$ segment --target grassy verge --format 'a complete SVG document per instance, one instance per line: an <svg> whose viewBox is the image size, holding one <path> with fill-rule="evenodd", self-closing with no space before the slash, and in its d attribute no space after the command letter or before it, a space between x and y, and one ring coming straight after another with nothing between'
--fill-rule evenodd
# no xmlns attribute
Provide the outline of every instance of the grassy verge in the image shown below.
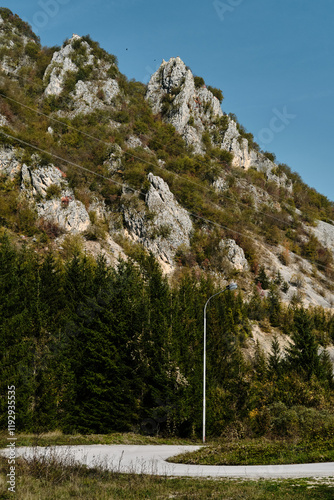
<svg viewBox="0 0 334 500"><path fill-rule="evenodd" d="M263 480L257 481L196 479L190 478L170 478L108 472L99 467L88 469L84 466L71 464L64 456L62 461L46 461L33 459L29 462L23 459L16 459L16 490L14 495L7 491L6 478L6 472L7 464L5 459L0 457L1 472L0 477L0 500L8 500L14 497L20 500L44 499L53 500L65 500L74 498L84 500L106 500L121 499L128 500L176 498L180 500L184 499L227 499L231 500L244 498L259 500L276 499L274 500L301 499L333 499L334 485L334 480L311 481L307 480Z"/></svg>
<svg viewBox="0 0 334 500"><path fill-rule="evenodd" d="M172 437L165 438L152 436L148 436L132 433L116 433L101 435L103 434L96 434L84 435L80 434L68 435L64 434L60 431L56 431L43 434L33 434L19 433L14 436L17 437L16 446L43 446L70 445L115 444L120 444L139 445L154 444L181 445L200 444L200 441L194 441ZM0 448L4 448L8 443L8 433L5 431L0 433Z"/></svg>
<svg viewBox="0 0 334 500"><path fill-rule="evenodd" d="M200 449L194 452L182 454L168 459L169 462L191 464L214 465L266 465L297 463L334 462L334 439L322 439L309 441L295 440L270 440L262 438L260 439L229 441L220 442ZM333 476L334 474L334 465L333 467Z"/></svg>

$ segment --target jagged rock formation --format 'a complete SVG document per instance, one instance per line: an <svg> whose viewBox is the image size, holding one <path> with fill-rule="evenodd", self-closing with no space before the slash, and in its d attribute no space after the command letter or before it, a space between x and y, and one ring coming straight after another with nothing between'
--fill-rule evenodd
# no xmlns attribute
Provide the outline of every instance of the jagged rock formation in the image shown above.
<svg viewBox="0 0 334 500"><path fill-rule="evenodd" d="M17 16L13 16L10 10L5 8L0 8L0 44L1 48L0 63L0 70L9 75L15 76L19 74L21 69L28 66L33 67L34 65L34 59L29 55L40 48L39 38L33 33L30 27Z"/></svg>
<svg viewBox="0 0 334 500"><path fill-rule="evenodd" d="M21 188L26 194L38 199L37 208L38 216L57 224L67 232L78 233L84 232L90 226L90 220L86 209L82 202L76 200L73 192L69 187L63 173L57 168L52 165L37 168L32 170L23 163L21 171ZM57 188L54 195L47 190L51 187ZM51 197L51 199L46 198Z"/></svg>
<svg viewBox="0 0 334 500"><path fill-rule="evenodd" d="M232 239L228 239L220 241L220 248L225 249L227 258L234 268L235 269L241 271L249 271L249 266L247 260L245 257L244 250Z"/></svg>
<svg viewBox="0 0 334 500"><path fill-rule="evenodd" d="M160 67L152 76L148 84L146 97L151 104L154 113L161 113L164 120L173 125L189 145L193 146L195 153L204 154L205 147L202 141L204 132L208 131L215 146L233 153L233 165L246 169L252 167L265 172L268 178L287 188L291 189L290 183L288 183L285 175L278 177L272 172L276 165L261 153L249 147L248 139L242 138L235 121L223 113L219 101L205 85L196 88L194 76L191 71L180 58L171 58L168 62L163 61Z"/></svg>
<svg viewBox="0 0 334 500"><path fill-rule="evenodd" d="M0 173L6 177L8 177L12 180L14 180L15 176L21 172L21 164L17 157L17 152L13 148L9 147L2 147L0 150Z"/></svg>
<svg viewBox="0 0 334 500"><path fill-rule="evenodd" d="M51 185L60 187L58 189L65 188L63 178L64 174L58 169L51 165L44 167L38 167L33 170L23 163L21 170L21 189L26 191L30 194L35 197L39 195L44 198L47 196L47 190ZM70 196L74 193L68 191L63 193L64 196Z"/></svg>
<svg viewBox="0 0 334 500"><path fill-rule="evenodd" d="M168 184L161 178L150 173L148 179L151 185L146 195L145 204L149 212L142 209L140 211L135 207L123 207L124 221L126 229L132 238L140 242L148 249L161 261L171 266L175 264L174 259L175 253L178 247L183 246L188 247L190 243L189 237L192 229L192 223L187 211L182 208L175 199L169 188Z"/></svg>
<svg viewBox="0 0 334 500"><path fill-rule="evenodd" d="M206 126L212 119L223 115L219 101L209 90L204 87L196 89L193 75L191 71L178 56L177 58L171 58L168 62L164 61L157 72L153 74L148 85L147 93L146 97L151 104L154 113L163 113L165 119L175 127L178 132L182 135L188 144L192 145L196 153L203 153L204 149L202 142L202 135Z"/></svg>
<svg viewBox="0 0 334 500"><path fill-rule="evenodd" d="M114 144L109 155L109 158L104 162L104 166L106 166L109 172L109 173L113 174L120 170L122 167L122 163L123 151L121 147L117 144Z"/></svg>
<svg viewBox="0 0 334 500"><path fill-rule="evenodd" d="M10 178L12 180L19 176L21 180L21 191L26 197L30 199L32 204L36 205L38 216L44 219L56 224L65 231L75 233L84 232L89 227L90 223L89 215L83 203L75 199L74 193L69 187L63 172L54 165L30 167L20 161L20 152L12 148L3 148L0 152L0 174ZM33 160L38 163L38 157L34 156Z"/></svg>
<svg viewBox="0 0 334 500"><path fill-rule="evenodd" d="M119 87L117 81L109 75L116 76L118 69L113 61L98 58L90 44L80 36L74 34L70 40L62 46L62 48L54 53L50 64L47 68L44 75L44 81L46 86L44 93L46 97L51 96L60 96L66 89L69 79L73 79L69 86L74 89L68 94L71 100L70 107L72 117L78 114L86 114L112 104L114 99L119 94Z"/></svg>

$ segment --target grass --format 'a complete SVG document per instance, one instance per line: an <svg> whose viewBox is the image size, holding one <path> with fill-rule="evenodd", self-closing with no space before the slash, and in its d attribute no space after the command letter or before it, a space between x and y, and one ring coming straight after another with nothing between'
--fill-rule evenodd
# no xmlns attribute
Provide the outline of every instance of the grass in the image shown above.
<svg viewBox="0 0 334 500"><path fill-rule="evenodd" d="M157 477L147 475L123 474L107 471L98 466L93 469L89 469L82 465L77 465L72 462L70 456L64 455L56 460L50 456L48 460L33 458L29 460L17 459L16 464L16 491L14 495L18 500L52 499L63 500L71 499L92 500L111 500L116 499L133 500L148 499L152 500L173 498L180 499L241 499L245 498L258 500L316 499L328 500L333 499L334 489L334 479L318 480L267 480L251 481L222 479L224 480ZM6 478L5 474L8 466L4 458L0 457L1 472L0 477L0 500L6 500L12 498L14 494L7 491Z"/></svg>
<svg viewBox="0 0 334 500"><path fill-rule="evenodd" d="M333 438L324 439L304 440L299 439L293 440L271 440L263 438L249 439L217 442L209 446L200 449L194 452L186 453L168 459L169 462L190 464L213 465L267 465L299 463L334 462L334 442Z"/></svg>
<svg viewBox="0 0 334 500"><path fill-rule="evenodd" d="M175 437L168 437L164 438L156 436L149 436L132 433L114 433L102 435L103 434L92 434L88 435L78 434L64 434L60 431L55 431L42 434L32 434L24 433L16 434L16 446L38 446L83 445L102 444L113 445L111 444L139 445L154 444L159 445L163 444L170 445L180 445L199 444L201 442L187 439L182 439ZM0 433L0 448L4 448L8 443L8 434L6 430Z"/></svg>

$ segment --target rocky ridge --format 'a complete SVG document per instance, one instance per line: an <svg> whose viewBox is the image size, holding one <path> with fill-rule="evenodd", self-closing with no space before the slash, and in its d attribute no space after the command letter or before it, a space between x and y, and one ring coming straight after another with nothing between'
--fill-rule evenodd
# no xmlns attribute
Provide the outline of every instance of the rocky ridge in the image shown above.
<svg viewBox="0 0 334 500"><path fill-rule="evenodd" d="M0 11L0 44L1 48L0 63L0 68L6 75L18 76L23 67L32 67L35 65L34 60L31 56L34 51L39 49L40 45L38 37L32 32L29 26L16 16L14 16L9 9L1 8Z"/></svg>
<svg viewBox="0 0 334 500"><path fill-rule="evenodd" d="M203 141L203 135L207 130L216 146L233 154L233 165L245 169L253 167L266 173L267 178L291 190L291 186L285 175L280 177L274 174L276 165L261 153L250 148L247 139L243 138L238 130L236 122L222 111L218 98L204 85L196 85L195 79L191 71L180 58L181 57L172 58L167 62L163 60L161 66L152 76L148 84L146 98L150 103L155 114L160 113L165 121L172 124L185 140L187 144L193 146L195 153L202 154L206 151Z"/></svg>

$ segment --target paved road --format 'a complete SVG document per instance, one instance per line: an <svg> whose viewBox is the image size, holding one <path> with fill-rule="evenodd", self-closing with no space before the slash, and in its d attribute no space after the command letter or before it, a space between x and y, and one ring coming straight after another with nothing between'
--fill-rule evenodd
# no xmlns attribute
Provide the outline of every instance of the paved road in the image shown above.
<svg viewBox="0 0 334 500"><path fill-rule="evenodd" d="M88 445L86 446L59 446L51 448L38 448L38 452L42 454L72 455L74 459L89 466L101 464L111 470L127 473L139 473L169 476L214 477L239 477L252 479L269 478L334 477L334 463L301 464L295 465L241 466L212 466L173 464L164 461L168 458L184 452L197 450L200 446L154 445ZM17 448L16 455L28 455L32 453L32 448Z"/></svg>

